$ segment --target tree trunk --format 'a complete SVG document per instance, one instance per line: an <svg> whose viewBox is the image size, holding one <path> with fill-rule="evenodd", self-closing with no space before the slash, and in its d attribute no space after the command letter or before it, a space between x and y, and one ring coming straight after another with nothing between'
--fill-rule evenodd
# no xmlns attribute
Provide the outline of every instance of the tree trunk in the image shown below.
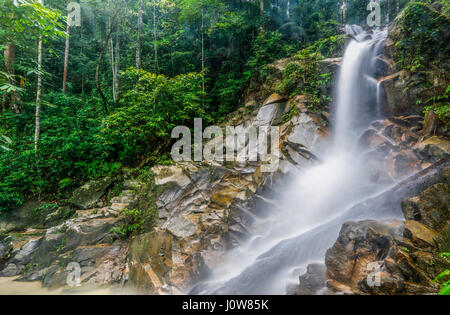
<svg viewBox="0 0 450 315"><path fill-rule="evenodd" d="M116 93L115 89L116 87L115 64L115 60L114 55L115 57L114 51L114 47L113 40L112 35L109 41L109 52L111 60L111 69L113 80L112 88L113 96L113 101L115 104L116 100Z"/></svg>
<svg viewBox="0 0 450 315"><path fill-rule="evenodd" d="M14 79L15 72L14 68L15 60L15 54L16 46L13 44L7 44L4 53L4 72L10 76L8 79L8 83L15 86L15 77ZM14 92L9 93L5 93L3 97L2 104L2 111L5 112L11 106L11 110L15 113L19 113L21 111L17 103L16 105L16 96Z"/></svg>
<svg viewBox="0 0 450 315"><path fill-rule="evenodd" d="M396 0L396 14L398 15L400 11L400 0Z"/></svg>
<svg viewBox="0 0 450 315"><path fill-rule="evenodd" d="M39 38L38 49L38 70L37 83L36 104L35 123L35 127L34 148L36 154L38 150L38 146L40 135L40 121L41 99L41 93L42 77L41 73L42 67L42 34Z"/></svg>
<svg viewBox="0 0 450 315"><path fill-rule="evenodd" d="M142 31L143 15L142 4L142 0L139 0L138 5L138 31L137 35L136 52L136 67L137 69L141 69L142 65L141 54L141 35Z"/></svg>
<svg viewBox="0 0 450 315"><path fill-rule="evenodd" d="M205 58L204 39L204 9L202 6L202 17L201 34L202 56L201 55L202 61L202 108L204 108L205 98Z"/></svg>
<svg viewBox="0 0 450 315"><path fill-rule="evenodd" d="M155 61L155 65L156 73L159 73L158 54L157 38L156 27L156 0L154 0L153 5L153 24L154 42L154 49Z"/></svg>
<svg viewBox="0 0 450 315"><path fill-rule="evenodd" d="M65 48L64 63L63 82L62 93L65 94L66 92L67 78L68 70L69 50L69 46L70 42L69 38L70 34L70 26L68 22L67 25L66 35Z"/></svg>
<svg viewBox="0 0 450 315"><path fill-rule="evenodd" d="M341 11L342 9L342 24L345 25L346 23L346 12L347 10L346 5L346 1L344 0L342 6Z"/></svg>
<svg viewBox="0 0 450 315"><path fill-rule="evenodd" d="M392 11L391 5L391 1L389 0L387 0L388 8L387 19L387 23L390 23L391 19Z"/></svg>
<svg viewBox="0 0 450 315"><path fill-rule="evenodd" d="M120 60L120 39L119 34L116 34L116 41L115 45L116 45L115 49L113 73L114 91L114 96L113 94L114 99L114 103L117 104L119 96L119 89L120 85L119 78L119 74L120 66L119 68Z"/></svg>

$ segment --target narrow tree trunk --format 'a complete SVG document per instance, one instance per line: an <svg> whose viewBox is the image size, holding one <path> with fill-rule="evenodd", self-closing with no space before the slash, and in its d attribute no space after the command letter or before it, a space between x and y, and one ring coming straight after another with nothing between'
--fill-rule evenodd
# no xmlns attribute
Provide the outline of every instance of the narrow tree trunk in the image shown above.
<svg viewBox="0 0 450 315"><path fill-rule="evenodd" d="M8 83L14 85L15 83L14 75L15 75L14 65L15 61L15 50L16 46L13 44L7 44L4 53L4 72L10 76L8 79ZM5 93L3 97L2 104L2 111L5 112L7 108L11 107L11 110L16 113L20 112L20 110L15 102L15 96L14 91L10 93Z"/></svg>
<svg viewBox="0 0 450 315"><path fill-rule="evenodd" d="M70 26L68 22L67 25L66 35L65 48L64 63L63 82L62 93L65 94L66 92L67 78L68 70L69 50L69 46L70 42L69 38L70 34Z"/></svg>
<svg viewBox="0 0 450 315"><path fill-rule="evenodd" d="M201 33L202 57L201 55L202 61L202 108L204 108L205 98L205 58L204 39L204 9L202 6L202 18Z"/></svg>
<svg viewBox="0 0 450 315"><path fill-rule="evenodd" d="M119 80L120 60L120 38L118 33L116 36L115 59L114 64L114 71L113 76L114 74L114 92L115 90L114 96L114 100L115 104L117 104L119 97L119 90L120 84Z"/></svg>
<svg viewBox="0 0 450 315"><path fill-rule="evenodd" d="M387 19L387 23L390 23L391 19L392 11L391 5L391 1L389 0L387 0L388 8Z"/></svg>
<svg viewBox="0 0 450 315"><path fill-rule="evenodd" d="M42 77L41 73L42 67L42 34L39 38L38 49L38 70L37 83L36 104L35 123L35 127L34 148L36 154L38 150L38 146L40 135L40 121L41 99L41 93Z"/></svg>
<svg viewBox="0 0 450 315"><path fill-rule="evenodd" d="M341 11L342 9L342 24L345 25L346 23L346 12L347 10L346 5L346 1L344 0L342 6Z"/></svg>
<svg viewBox="0 0 450 315"><path fill-rule="evenodd" d="M138 5L138 31L137 35L136 52L136 67L137 69L141 69L142 65L141 54L141 39L142 27L143 19L142 0L139 0Z"/></svg>
<svg viewBox="0 0 450 315"><path fill-rule="evenodd" d="M111 60L111 70L113 81L112 87L113 97L113 101L115 104L116 100L116 90L115 92L116 84L115 67L114 48L113 40L112 35L109 41L109 52Z"/></svg>
<svg viewBox="0 0 450 315"><path fill-rule="evenodd" d="M400 0L396 0L396 14L398 15L400 11Z"/></svg>
<svg viewBox="0 0 450 315"><path fill-rule="evenodd" d="M157 39L157 35L156 30L157 29L156 24L156 0L154 0L153 5L153 24L154 42L154 47L155 63L156 73L159 73L158 53Z"/></svg>

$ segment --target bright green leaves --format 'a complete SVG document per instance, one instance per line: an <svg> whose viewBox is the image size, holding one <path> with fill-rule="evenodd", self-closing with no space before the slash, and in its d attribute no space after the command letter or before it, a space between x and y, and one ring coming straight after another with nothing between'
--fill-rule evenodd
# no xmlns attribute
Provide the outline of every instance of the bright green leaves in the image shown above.
<svg viewBox="0 0 450 315"><path fill-rule="evenodd" d="M190 73L171 78L146 72L142 70L131 69L122 74L124 83L130 89L122 95L119 109L106 118L103 125L102 136L106 143L112 147L119 159L128 162L136 161L144 155L153 152L159 146L170 143L170 135L172 128L181 125L192 126L193 118L198 117L210 121L209 115L202 109L201 104L202 93L201 88L202 74Z"/></svg>

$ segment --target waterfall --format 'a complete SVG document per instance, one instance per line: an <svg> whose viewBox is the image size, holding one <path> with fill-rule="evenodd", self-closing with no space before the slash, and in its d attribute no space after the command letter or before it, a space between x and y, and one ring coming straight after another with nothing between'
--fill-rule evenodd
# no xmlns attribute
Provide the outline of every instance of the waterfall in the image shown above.
<svg viewBox="0 0 450 315"><path fill-rule="evenodd" d="M335 117L333 130L333 142L325 155L321 157L322 162L297 173L294 179L286 183L282 193L277 197L276 206L268 206L266 210L271 215L255 222L252 228L253 237L242 245L228 252L223 261L213 271L210 281L195 288L192 293L201 294L284 294L290 278L298 283L298 276L308 263L319 261L323 262L326 250L332 246L343 222L356 219L378 218L382 215L373 210L354 206L362 201L374 196L385 188L371 182L364 159L359 156L357 149L358 137L373 119L376 105L377 85L373 75L374 71L372 59L379 54L380 44L387 36L387 32L379 30L368 32L357 26L348 26L346 31L354 37L348 45L341 65L336 88Z"/></svg>

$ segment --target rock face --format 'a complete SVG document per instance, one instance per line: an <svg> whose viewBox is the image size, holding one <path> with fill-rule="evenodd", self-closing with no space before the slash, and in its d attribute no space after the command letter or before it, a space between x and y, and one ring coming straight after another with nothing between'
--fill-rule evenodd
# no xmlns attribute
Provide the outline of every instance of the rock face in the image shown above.
<svg viewBox="0 0 450 315"><path fill-rule="evenodd" d="M73 193L72 202L75 206L81 209L89 209L94 208L99 201L101 197L105 194L106 190L110 187L113 182L112 178L106 178L98 180L92 181L87 183L83 186L78 189Z"/></svg>
<svg viewBox="0 0 450 315"><path fill-rule="evenodd" d="M300 285L299 284L298 291L294 294L303 295L313 295L318 293L326 287L326 274L327 270L326 265L317 263L307 265L307 270L305 274L304 274L299 277L299 281Z"/></svg>
<svg viewBox="0 0 450 315"><path fill-rule="evenodd" d="M29 229L20 233L14 233L4 239L0 243L0 276L9 276L20 275L21 281L42 281L44 285L50 288L55 288L67 286L67 280L70 270L65 269L71 263L75 263L80 267L81 284L111 285L125 283L128 278L128 268L127 264L128 246L126 242L115 239L113 229L122 224L121 211L134 202L134 193L129 190L123 190L120 197L115 197L110 200L110 206L85 210L79 210L70 218L64 220L58 225L43 230ZM55 215L62 209L54 211ZM102 183L112 182L107 180ZM97 197L101 194L98 190ZM102 190L101 195L106 194Z"/></svg>
<svg viewBox="0 0 450 315"><path fill-rule="evenodd" d="M346 223L343 227L335 244L327 252L325 261L327 268L328 287L331 292L349 294L414 294L437 293L438 287L432 280L443 271L450 268L450 262L437 254L448 247L448 234L450 230L448 190L450 166L446 166L436 177L439 182L428 187L421 193L402 202L402 209L407 221L367 221Z"/></svg>

